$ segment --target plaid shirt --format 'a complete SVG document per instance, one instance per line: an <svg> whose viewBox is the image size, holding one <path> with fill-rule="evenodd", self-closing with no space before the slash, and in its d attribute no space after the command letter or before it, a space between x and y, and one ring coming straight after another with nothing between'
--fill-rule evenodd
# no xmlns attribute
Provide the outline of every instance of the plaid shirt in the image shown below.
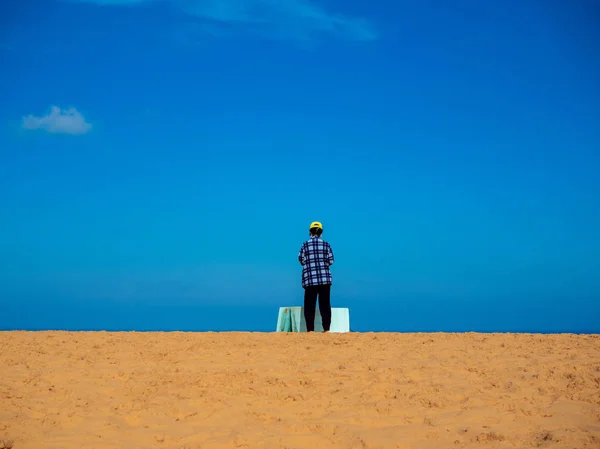
<svg viewBox="0 0 600 449"><path fill-rule="evenodd" d="M334 264L334 256L330 244L318 237L312 236L309 240L305 241L302 245L298 256L298 260L303 267L302 274L302 287L317 285L332 284L332 278L330 270L330 265Z"/></svg>

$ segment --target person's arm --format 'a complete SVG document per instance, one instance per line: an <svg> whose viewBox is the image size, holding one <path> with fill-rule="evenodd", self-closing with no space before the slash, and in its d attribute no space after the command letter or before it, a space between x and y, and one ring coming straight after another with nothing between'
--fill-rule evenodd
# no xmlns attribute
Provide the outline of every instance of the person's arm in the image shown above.
<svg viewBox="0 0 600 449"><path fill-rule="evenodd" d="M328 245L328 262L330 266L333 265L334 261L334 255L332 250L331 245Z"/></svg>
<svg viewBox="0 0 600 449"><path fill-rule="evenodd" d="M301 248L298 255L298 260L303 267L305 264L304 258L305 250L305 246L304 243L301 247Z"/></svg>

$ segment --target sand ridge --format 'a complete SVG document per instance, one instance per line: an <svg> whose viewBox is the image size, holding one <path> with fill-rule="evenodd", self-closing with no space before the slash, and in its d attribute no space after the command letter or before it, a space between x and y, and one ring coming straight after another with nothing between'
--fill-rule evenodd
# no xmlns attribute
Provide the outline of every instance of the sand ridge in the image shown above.
<svg viewBox="0 0 600 449"><path fill-rule="evenodd" d="M242 448L312 449L321 448L424 448L600 448L600 335L564 335L449 333L418 334L370 333L320 334L227 332L223 333L149 332L0 332L0 448L10 440L14 449L77 448L164 448L185 449Z"/></svg>

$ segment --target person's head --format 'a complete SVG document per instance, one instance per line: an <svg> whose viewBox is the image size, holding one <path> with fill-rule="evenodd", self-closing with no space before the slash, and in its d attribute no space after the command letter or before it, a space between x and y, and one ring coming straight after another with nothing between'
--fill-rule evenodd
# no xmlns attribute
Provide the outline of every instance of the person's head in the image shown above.
<svg viewBox="0 0 600 449"><path fill-rule="evenodd" d="M314 221L316 222L312 222L310 226L309 231L310 236L315 236L319 237L322 235L323 231L323 227L321 223Z"/></svg>

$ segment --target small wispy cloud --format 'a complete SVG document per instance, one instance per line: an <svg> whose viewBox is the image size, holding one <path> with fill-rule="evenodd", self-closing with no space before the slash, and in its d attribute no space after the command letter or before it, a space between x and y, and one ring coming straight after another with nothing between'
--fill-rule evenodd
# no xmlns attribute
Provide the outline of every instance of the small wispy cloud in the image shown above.
<svg viewBox="0 0 600 449"><path fill-rule="evenodd" d="M210 34L225 34L229 31L233 33L244 31L255 33L274 38L286 38L306 40L317 34L327 34L354 40L365 41L376 40L378 36L373 26L366 20L331 12L311 0L64 0L69 2L94 3L99 5L132 6L148 3L167 3L190 19L202 22L197 26L201 30L210 30ZM220 32L214 32L222 26Z"/></svg>
<svg viewBox="0 0 600 449"><path fill-rule="evenodd" d="M90 131L92 126L84 117L81 113L74 108L62 109L57 106L52 106L49 112L45 115L41 116L29 115L22 118L22 128L30 130L36 130L40 129L50 133L78 135L84 134Z"/></svg>

